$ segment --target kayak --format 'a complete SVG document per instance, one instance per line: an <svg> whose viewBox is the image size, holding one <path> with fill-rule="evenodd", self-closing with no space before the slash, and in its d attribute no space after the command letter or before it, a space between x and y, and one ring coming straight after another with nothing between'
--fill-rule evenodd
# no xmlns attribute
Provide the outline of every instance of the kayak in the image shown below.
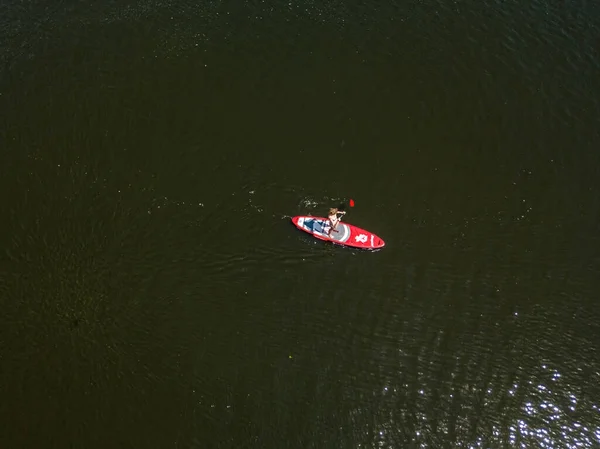
<svg viewBox="0 0 600 449"><path fill-rule="evenodd" d="M378 236L370 232L348 223L340 222L335 230L338 232L332 232L330 237L327 235L330 225L328 219L324 217L306 216L296 216L292 218L292 223L299 229L312 235L320 240L329 241L337 244L356 248L367 249L378 249L385 246L385 242Z"/></svg>

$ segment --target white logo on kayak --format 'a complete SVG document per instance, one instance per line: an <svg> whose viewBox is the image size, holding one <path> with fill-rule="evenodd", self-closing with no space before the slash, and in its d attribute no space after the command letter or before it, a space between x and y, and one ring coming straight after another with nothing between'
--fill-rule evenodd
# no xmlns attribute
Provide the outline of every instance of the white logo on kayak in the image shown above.
<svg viewBox="0 0 600 449"><path fill-rule="evenodd" d="M368 238L367 235L363 234L361 234L357 236L356 235L355 240L358 242L364 243L367 242Z"/></svg>

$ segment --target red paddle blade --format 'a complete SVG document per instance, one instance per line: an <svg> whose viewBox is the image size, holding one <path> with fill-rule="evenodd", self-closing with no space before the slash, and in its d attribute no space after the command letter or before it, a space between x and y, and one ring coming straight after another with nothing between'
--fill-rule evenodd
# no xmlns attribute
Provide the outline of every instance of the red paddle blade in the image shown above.
<svg viewBox="0 0 600 449"><path fill-rule="evenodd" d="M350 206L350 207L354 207L354 200L352 199L351 198L349 202Z"/></svg>

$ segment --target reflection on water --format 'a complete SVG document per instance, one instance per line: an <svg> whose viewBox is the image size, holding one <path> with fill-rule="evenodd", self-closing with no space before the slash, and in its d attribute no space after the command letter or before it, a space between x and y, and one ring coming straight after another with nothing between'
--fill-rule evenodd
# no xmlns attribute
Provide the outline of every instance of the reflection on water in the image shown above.
<svg viewBox="0 0 600 449"><path fill-rule="evenodd" d="M542 369L552 376L551 383L544 385L529 380L529 389L523 400L521 411L526 417L518 420L510 425L510 440L513 444L523 439L527 442L520 443L520 447L530 447L534 443L538 447L547 448L564 447L592 447L600 442L600 413L596 399L583 398L574 391L572 386L562 381L562 375L556 370L542 364ZM519 386L515 384L508 394L514 395ZM596 372L596 380L600 377Z"/></svg>
<svg viewBox="0 0 600 449"><path fill-rule="evenodd" d="M451 386L445 398L438 392L421 388L411 393L414 398L413 406L409 407L401 399L411 395L409 384L395 385L388 383L379 391L372 391L382 406L378 410L357 408L351 415L351 423L359 425L352 430L357 442L356 447L373 447L394 448L410 442L421 448L437 448L454 441L462 447L475 448L503 447L522 448L592 448L600 443L600 406L591 399L584 399L563 382L560 373L543 365L541 369L552 376L549 384L543 385L530 380L512 384L506 391L489 388L481 395L476 388ZM406 426L409 420L415 420L411 426ZM372 420L372 424L363 425Z"/></svg>

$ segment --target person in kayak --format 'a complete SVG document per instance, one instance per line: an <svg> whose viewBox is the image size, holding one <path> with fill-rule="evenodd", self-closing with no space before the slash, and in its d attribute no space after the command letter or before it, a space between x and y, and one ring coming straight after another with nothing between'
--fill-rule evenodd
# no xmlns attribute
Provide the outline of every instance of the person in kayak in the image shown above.
<svg viewBox="0 0 600 449"><path fill-rule="evenodd" d="M333 232L338 232L336 228L338 224L341 220L341 217L338 217L338 214L344 215L347 212L343 211L340 211L336 208L330 208L328 218L329 224L330 222L330 227L328 232L328 236L331 236L332 231Z"/></svg>

